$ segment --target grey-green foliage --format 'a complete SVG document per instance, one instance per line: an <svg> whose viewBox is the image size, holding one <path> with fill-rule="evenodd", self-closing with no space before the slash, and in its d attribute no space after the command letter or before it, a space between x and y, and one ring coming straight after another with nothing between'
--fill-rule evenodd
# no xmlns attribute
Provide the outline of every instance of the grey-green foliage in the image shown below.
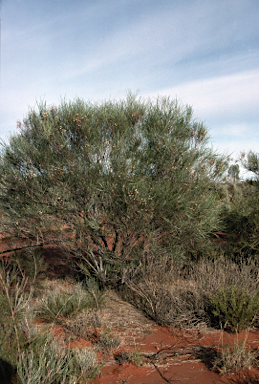
<svg viewBox="0 0 259 384"><path fill-rule="evenodd" d="M104 282L123 279L139 261L145 247L159 246L161 252L168 252L180 258L197 257L206 248L209 235L219 226L219 209L218 196L213 187L213 182L220 180L227 162L208 147L208 133L202 122L195 121L191 107L179 105L177 101L163 98L143 100L129 94L126 100L94 104L77 100L72 103L62 102L60 106L49 108L43 103L29 113L24 122L18 124L19 133L12 136L8 143L2 143L0 166L0 208L4 216L2 224L5 230L17 235L46 243L55 240L66 247ZM69 237L65 229L75 235Z"/></svg>
<svg viewBox="0 0 259 384"><path fill-rule="evenodd" d="M8 265L3 262L0 268L0 303L1 307L0 316L0 359L14 366L15 366L18 355L25 341L25 337L21 328L21 324L30 304L32 296L32 291L26 292L28 280L26 278L18 279L18 272L14 267L13 271L8 270Z"/></svg>
<svg viewBox="0 0 259 384"><path fill-rule="evenodd" d="M39 333L31 340L30 347L22 352L19 357L17 365L17 372L22 384L39 384L43 383L50 384L73 384L84 378L85 380L93 374L94 368L95 353L90 349L78 349L72 350L63 346L56 341L51 333Z"/></svg>
<svg viewBox="0 0 259 384"><path fill-rule="evenodd" d="M251 326L256 317L257 313L259 309L259 298L258 294L256 294L249 296L245 290L239 287L234 285L220 290L216 295L210 296L210 300L212 308L212 312L216 318L218 318L221 324L232 331L239 331L247 328Z"/></svg>
<svg viewBox="0 0 259 384"><path fill-rule="evenodd" d="M55 383L66 383L68 378L69 378L68 382L72 384L74 381L72 374L69 379L71 354L70 352L69 355L65 349L59 348L57 344L53 342L52 338L48 337L45 341L42 336L36 349L31 348L27 351L23 351L19 357L17 368L17 372L22 383L25 384L33 383L34 384L43 382L52 384Z"/></svg>
<svg viewBox="0 0 259 384"><path fill-rule="evenodd" d="M80 382L82 380L86 381L95 374L97 368L94 363L95 357L95 353L90 349L71 349L62 344L62 342L55 339L54 335L48 330L40 332L35 323L35 314L32 307L32 290L27 285L27 277L20 278L20 271L17 269L9 270L10 263L3 263L0 268L0 302L1 306L0 317L0 378L9 380L13 379L16 371L19 378L19 383L34 384L41 383L52 384L71 383ZM83 308L88 307L92 303L95 307L96 303L91 294L79 287L74 288L72 299L70 300L71 295L66 295L67 302L61 300L62 304L62 315L74 314ZM69 305L67 301L73 302L73 306Z"/></svg>
<svg viewBox="0 0 259 384"><path fill-rule="evenodd" d="M253 172L257 179L258 179L259 175L259 154L252 151L251 151L246 154L244 153L242 157L242 164L246 169L248 171Z"/></svg>
<svg viewBox="0 0 259 384"><path fill-rule="evenodd" d="M53 292L49 292L38 301L36 308L36 316L47 321L61 323L68 317L76 316L79 312L85 309L90 309L96 307L98 304L98 299L94 297L92 293L83 288L81 284L77 284L77 285L66 290L59 288L55 289ZM97 298L101 299L101 295Z"/></svg>
<svg viewBox="0 0 259 384"><path fill-rule="evenodd" d="M233 164L229 167L228 172L228 174L229 178L235 182L239 180L240 178L240 172L239 165L237 164Z"/></svg>
<svg viewBox="0 0 259 384"><path fill-rule="evenodd" d="M224 186L224 191L225 197L221 216L222 220L222 223L227 234L226 238L226 242L222 244L222 247L228 256L237 260L249 258L253 256L256 260L259 253L259 198L258 181L245 181L237 183L226 183Z"/></svg>

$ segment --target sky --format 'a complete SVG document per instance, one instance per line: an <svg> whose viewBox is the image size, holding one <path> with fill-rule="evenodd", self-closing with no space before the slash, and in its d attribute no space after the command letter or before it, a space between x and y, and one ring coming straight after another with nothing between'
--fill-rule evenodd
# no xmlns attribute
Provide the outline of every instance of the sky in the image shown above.
<svg viewBox="0 0 259 384"><path fill-rule="evenodd" d="M37 102L45 101L50 105L58 105L63 100L72 101L78 98L93 101L125 98L128 91L146 97L169 96L193 107L194 118L205 123L210 135L210 144L217 152L231 154L235 160L243 151L259 151L259 0L43 0L1 0L1 68L0 91L0 139L7 140L16 130L16 122L23 119L31 108L35 108Z"/></svg>

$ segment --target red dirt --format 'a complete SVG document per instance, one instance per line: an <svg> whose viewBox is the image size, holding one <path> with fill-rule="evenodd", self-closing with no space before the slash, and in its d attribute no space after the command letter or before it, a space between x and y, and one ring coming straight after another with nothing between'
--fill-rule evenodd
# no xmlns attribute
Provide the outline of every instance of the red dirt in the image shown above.
<svg viewBox="0 0 259 384"><path fill-rule="evenodd" d="M233 345L236 335L218 331L207 332L203 333L191 331L181 332L179 330L166 328L155 325L150 325L150 333L142 338L131 337L131 342L121 346L108 355L98 352L98 362L104 365L97 377L91 381L91 384L161 384L165 383L218 384L228 383L237 384L246 384L253 383L252 379L259 376L259 372L254 368L242 373L247 378L242 380L242 375L235 375L221 376L217 373L212 371L211 369L209 356L224 345ZM259 348L259 331L245 332L238 334L239 341L247 339L247 344L254 349ZM135 351L139 352L142 360L140 366L138 366L125 362L118 361L124 351ZM93 341L80 339L70 343L70 347L87 347L95 344ZM61 326L55 326L55 335L63 338L65 333Z"/></svg>
<svg viewBox="0 0 259 384"><path fill-rule="evenodd" d="M153 326L152 331L149 335L139 340L135 340L138 352L144 357L142 366L138 367L131 364L125 364L121 365L114 361L109 361L105 367L101 370L101 375L92 381L93 384L121 384L119 383L137 384L182 383L200 384L219 383L230 383L230 378L221 376L216 373L211 371L208 360L208 354L217 350L221 345L232 344L236 336L220 332L203 333L191 332L186 332L182 333L173 329L169 329L157 326ZM248 336L248 344L254 348L259 348L259 332L251 332ZM238 335L240 341L248 335L244 332ZM252 369L249 373L254 375L258 374L258 370ZM233 383L239 378L232 375L231 379Z"/></svg>
<svg viewBox="0 0 259 384"><path fill-rule="evenodd" d="M217 372L212 371L212 359L217 351L221 351L223 346L232 345L237 337L239 341L246 340L248 346L254 349L259 349L259 331L243 331L237 335L219 331L207 331L203 332L193 331L181 331L177 329L159 326L148 320L140 330L139 322L129 321L127 332L123 325L115 329L114 333L121 337L122 342L120 346L108 354L99 350L97 354L99 363L104 365L99 374L90 384L120 384L124 383L133 384L187 383L194 384L221 384L225 383L232 384L254 384L255 377L259 377L259 371L253 368L237 375L220 376ZM100 332L93 329L89 340L79 339L70 343L71 348L95 346L100 338ZM126 351L137 351L141 360L139 367L120 359ZM61 326L55 326L55 334L66 341L66 333ZM245 374L246 379L242 378Z"/></svg>

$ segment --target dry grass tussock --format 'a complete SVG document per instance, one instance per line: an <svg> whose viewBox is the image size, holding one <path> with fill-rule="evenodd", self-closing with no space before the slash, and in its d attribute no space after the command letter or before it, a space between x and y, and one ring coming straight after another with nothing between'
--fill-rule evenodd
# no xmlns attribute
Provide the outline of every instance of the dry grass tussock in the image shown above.
<svg viewBox="0 0 259 384"><path fill-rule="evenodd" d="M181 328L197 328L202 329L213 326L220 326L218 318L213 318L210 297L229 287L237 286L247 294L247 298L258 294L259 272L256 261L249 260L238 265L230 260L221 257L214 261L206 260L201 260L195 263L191 263L184 268L176 262L165 258L158 261L153 257L147 265L143 266L141 271L138 276L127 281L127 288L123 291L124 298L131 302L159 324L173 326ZM253 321L257 319L256 313Z"/></svg>
<svg viewBox="0 0 259 384"><path fill-rule="evenodd" d="M259 353L246 345L246 340L239 342L237 338L233 346L225 346L222 350L217 352L217 355L213 363L213 370L217 371L218 373L222 375L226 374L233 373L237 374L244 370L249 370L253 366L257 365Z"/></svg>

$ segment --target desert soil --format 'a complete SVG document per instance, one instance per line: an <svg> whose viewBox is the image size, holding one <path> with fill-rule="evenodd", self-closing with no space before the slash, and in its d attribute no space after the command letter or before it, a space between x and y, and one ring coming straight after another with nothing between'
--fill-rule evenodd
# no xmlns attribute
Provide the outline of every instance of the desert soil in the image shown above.
<svg viewBox="0 0 259 384"><path fill-rule="evenodd" d="M253 384L255 377L259 377L258 369L252 368L247 371L223 376L212 370L212 362L217 351L221 350L223 345L233 345L236 335L220 331L210 330L201 331L175 329L159 326L147 318L129 303L125 302L113 291L109 291L106 296L104 308L99 314L104 331L108 329L121 340L119 346L111 351L98 353L99 364L105 364L91 384L161 384L165 383L216 384L222 383ZM92 334L87 340L77 339L71 342L71 347L96 346L100 335L100 330L93 329ZM245 331L237 335L240 341L246 339L249 346L255 349L259 348L259 331L255 330L249 332ZM132 364L122 359L125 352L137 353L139 365ZM56 333L66 338L70 336L60 327L56 327Z"/></svg>

